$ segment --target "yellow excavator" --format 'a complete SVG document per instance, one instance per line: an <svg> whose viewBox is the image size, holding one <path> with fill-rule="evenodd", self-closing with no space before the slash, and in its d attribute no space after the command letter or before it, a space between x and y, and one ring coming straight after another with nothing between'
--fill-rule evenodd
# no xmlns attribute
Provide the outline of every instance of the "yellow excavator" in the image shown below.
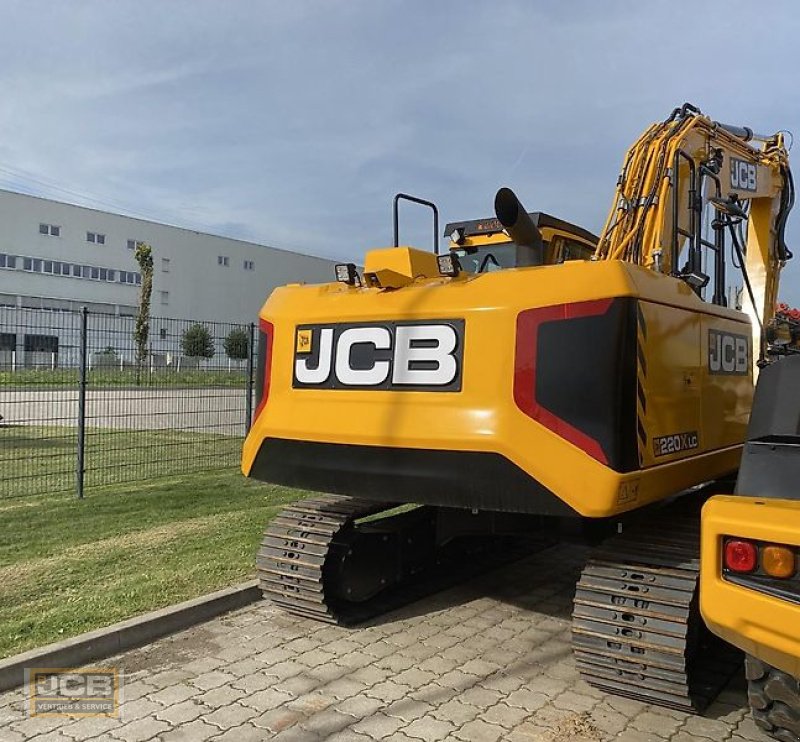
<svg viewBox="0 0 800 742"><path fill-rule="evenodd" d="M647 129L626 155L607 222L599 238L574 225L540 212L528 213L507 187L497 192L493 218L447 224L448 250L438 255L438 213L433 203L400 194L394 200L394 247L367 251L363 267L341 263L328 285L289 285L275 290L260 311L256 416L243 448L242 471L249 477L323 493L285 508L268 526L256 561L264 595L293 614L343 624L357 623L469 574L563 539L586 541L594 547L577 585L572 640L578 666L586 681L607 691L687 711L703 710L734 671L741 658L704 628L698 604L700 506L713 481L721 488L739 466L758 368L768 362L779 272L790 255L783 238L794 191L782 133L762 137L748 128L718 124L687 103ZM434 251L399 246L398 202L407 198L434 209ZM728 304L728 275L736 270L745 284L744 312Z"/></svg>
<svg viewBox="0 0 800 742"><path fill-rule="evenodd" d="M746 652L748 695L756 723L781 742L800 742L800 560L800 502L796 488L800 475L800 356L794 353L764 369L759 377L735 494L713 496L703 507L700 596L702 614L711 631Z"/></svg>

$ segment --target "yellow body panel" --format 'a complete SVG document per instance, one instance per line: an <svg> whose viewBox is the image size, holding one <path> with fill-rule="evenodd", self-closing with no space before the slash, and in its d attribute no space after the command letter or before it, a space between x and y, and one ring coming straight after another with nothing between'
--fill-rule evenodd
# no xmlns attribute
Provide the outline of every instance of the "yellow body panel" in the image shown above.
<svg viewBox="0 0 800 742"><path fill-rule="evenodd" d="M269 399L245 440L242 469L247 475L264 438L406 448L500 453L550 490L581 515L591 517L611 516L672 495L684 488L729 473L737 468L744 431L744 410L749 409L752 377L705 379L701 337L709 327L736 328L743 334L750 334L744 314L701 301L684 282L623 261L573 261L558 265L513 269L449 279L420 279L395 292L336 284L277 288L262 309L260 317L275 326ZM517 316L526 309L618 297L637 297L644 310L648 338L645 344L647 431L640 456L644 468L621 475L522 412L513 399L514 359ZM293 389L292 376L297 324L453 319L465 320L462 389L454 393L341 389ZM671 456L653 457L652 438L695 430L700 438L697 447ZM581 363L581 348L570 348L576 363ZM700 385L709 396L700 401Z"/></svg>
<svg viewBox="0 0 800 742"><path fill-rule="evenodd" d="M399 288L407 285L420 276L430 276L438 274L438 267L436 255L429 251L423 251L409 247L399 247L370 250L367 254L364 269L365 277L373 276L377 279L379 287L388 288Z"/></svg>
<svg viewBox="0 0 800 742"><path fill-rule="evenodd" d="M725 640L767 663L800 678L800 605L768 595L722 579L722 537L728 536L800 546L800 502L732 496L715 496L704 505L702 519L701 583L700 588L702 614L710 629Z"/></svg>

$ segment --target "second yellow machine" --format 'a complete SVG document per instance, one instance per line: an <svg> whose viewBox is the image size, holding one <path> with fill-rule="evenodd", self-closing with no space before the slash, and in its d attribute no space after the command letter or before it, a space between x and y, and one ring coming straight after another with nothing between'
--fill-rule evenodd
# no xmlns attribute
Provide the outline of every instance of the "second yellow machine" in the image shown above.
<svg viewBox="0 0 800 742"><path fill-rule="evenodd" d="M780 269L789 254L782 238L793 195L783 135L759 136L746 128L718 124L687 104L647 130L627 154L608 221L599 239L579 227L542 213L527 213L508 188L497 193L493 218L448 224L450 249L443 255L398 246L367 252L362 272L351 264L337 266L336 282L276 289L261 311L257 411L242 454L246 476L327 493L287 508L269 525L257 560L264 594L289 611L322 620L355 623L465 573L466 566L493 564L555 537L599 541L611 534L585 566L576 594L573 637L578 666L589 683L616 693L691 711L706 706L738 661L702 627L697 600L699 517L694 497L658 507L678 493L733 473L738 466L752 399L754 371L766 358ZM727 290L732 261L742 270L746 287L744 311L729 305Z"/></svg>

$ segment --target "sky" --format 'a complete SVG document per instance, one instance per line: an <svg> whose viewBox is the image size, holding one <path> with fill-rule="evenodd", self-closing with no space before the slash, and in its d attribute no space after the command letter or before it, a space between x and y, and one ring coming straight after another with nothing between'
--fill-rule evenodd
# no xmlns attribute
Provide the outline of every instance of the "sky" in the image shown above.
<svg viewBox="0 0 800 742"><path fill-rule="evenodd" d="M615 182L626 149L652 121L664 119L673 108L689 100L713 118L767 132L788 128L800 137L800 106L796 78L800 63L800 6L792 0L774 0L762 8L737 0L607 1L337 0L135 0L0 0L0 187L314 254L360 262L366 249L392 244L391 202L395 192L408 192L437 202L444 222L490 216L497 188L512 186L528 209L545 211L598 232L611 205ZM790 218L787 242L799 255L783 273L781 298L800 307L800 212ZM430 215L417 207L401 208L401 242L425 247L431 243Z"/></svg>

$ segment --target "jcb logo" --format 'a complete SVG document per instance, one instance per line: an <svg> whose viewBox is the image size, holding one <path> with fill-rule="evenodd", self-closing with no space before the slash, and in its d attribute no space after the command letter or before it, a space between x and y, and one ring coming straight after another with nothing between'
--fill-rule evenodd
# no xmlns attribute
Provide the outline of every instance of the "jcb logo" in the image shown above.
<svg viewBox="0 0 800 742"><path fill-rule="evenodd" d="M305 326L298 327L296 333L293 384L294 388L340 388L448 391L459 391L461 387L461 370L463 354L464 320L447 320L437 322L348 324Z"/></svg>
<svg viewBox="0 0 800 742"><path fill-rule="evenodd" d="M710 373L724 375L747 375L750 368L750 337L711 329L709 333L708 344L708 368Z"/></svg>
<svg viewBox="0 0 800 742"><path fill-rule="evenodd" d="M757 172L756 165L752 163L734 158L730 158L730 183L731 187L738 190L753 191L757 191Z"/></svg>

